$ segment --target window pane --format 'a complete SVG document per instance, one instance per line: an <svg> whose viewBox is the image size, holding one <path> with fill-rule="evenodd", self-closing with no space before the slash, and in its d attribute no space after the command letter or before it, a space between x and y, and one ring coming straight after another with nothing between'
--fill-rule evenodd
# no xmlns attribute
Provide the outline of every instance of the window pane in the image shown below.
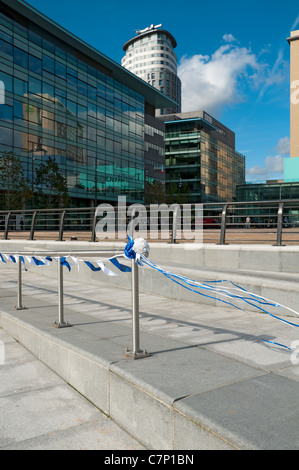
<svg viewBox="0 0 299 470"><path fill-rule="evenodd" d="M36 73L40 75L42 72L42 61L39 59L31 55L29 55L29 70Z"/></svg>
<svg viewBox="0 0 299 470"><path fill-rule="evenodd" d="M14 50L14 60L15 64L16 64L27 69L28 69L28 54L24 51L15 47Z"/></svg>
<svg viewBox="0 0 299 470"><path fill-rule="evenodd" d="M0 40L0 56L4 57L5 59L12 60L13 58L13 46L10 44L2 40Z"/></svg>

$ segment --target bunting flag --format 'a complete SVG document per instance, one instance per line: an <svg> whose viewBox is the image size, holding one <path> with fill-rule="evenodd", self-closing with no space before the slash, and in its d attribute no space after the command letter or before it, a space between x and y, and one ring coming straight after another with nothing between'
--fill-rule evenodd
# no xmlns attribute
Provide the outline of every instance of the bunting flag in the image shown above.
<svg viewBox="0 0 299 470"><path fill-rule="evenodd" d="M25 257L15 253L14 254L0 253L0 261L5 262L10 261L16 264L18 256L26 269L25 258L31 264L38 267L45 266L49 266L52 261L60 261L61 265L65 266L70 272L74 263L79 271L82 262L90 269L95 272L102 272L106 275L111 276L118 276L119 274L114 272L106 266L107 262L111 263L116 269L122 273L131 272L131 267L119 262L118 258L133 259L141 266L146 266L157 271L171 281L188 290L204 297L213 299L221 302L226 305L244 311L247 304L292 327L299 327L299 325L293 322L277 316L267 310L266 307L280 308L284 309L294 314L299 315L296 311L266 298L250 292L233 282L226 280L221 280L200 282L178 274L172 273L155 264L148 259L149 249L148 243L144 240L140 238L134 240L128 235L128 242L125 247L124 252L107 259L92 261L78 258L71 254L60 257L47 257L25 255ZM263 341L269 343L291 350L291 348L276 342L263 339Z"/></svg>
<svg viewBox="0 0 299 470"><path fill-rule="evenodd" d="M70 272L74 263L77 267L78 272L79 271L81 262L83 263L90 269L95 272L102 271L105 275L112 276L117 276L120 274L114 272L105 265L106 262L109 262L121 272L131 272L131 267L125 265L120 263L117 258L120 257L125 258L129 258L124 254L120 254L104 260L98 260L91 262L90 260L82 259L78 258L73 255L67 255L59 257L52 257L48 256L44 257L35 255L27 255L23 256L18 254L14 254L0 253L0 261L5 262L10 261L16 264L18 256L21 260L21 262L25 265L25 269L27 272L25 260L30 264L37 267L49 266L52 261L56 261L60 260L61 265L65 266L68 270Z"/></svg>

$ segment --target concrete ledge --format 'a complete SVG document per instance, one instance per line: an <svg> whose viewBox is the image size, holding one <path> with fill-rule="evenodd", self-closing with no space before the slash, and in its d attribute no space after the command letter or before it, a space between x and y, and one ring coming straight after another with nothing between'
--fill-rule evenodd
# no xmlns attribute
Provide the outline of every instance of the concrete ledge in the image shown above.
<svg viewBox="0 0 299 470"><path fill-rule="evenodd" d="M0 311L0 326L64 380L110 417L146 447L153 449L235 449L235 444L224 441L222 437L211 433L192 418L192 414L183 413L175 408L173 399L166 396L162 399L156 394L154 389L145 382L140 386L133 375L130 379L122 370L121 364L126 363L135 364L139 361L126 360L123 355L124 347L118 347L118 361L103 359L102 355L91 353L89 337L84 340L85 348L81 348L77 345L78 333L74 327L69 330L41 329L13 314ZM111 349L111 345L106 340L105 345L107 356L107 350ZM113 346L115 356L115 342ZM100 341L97 337L97 346Z"/></svg>

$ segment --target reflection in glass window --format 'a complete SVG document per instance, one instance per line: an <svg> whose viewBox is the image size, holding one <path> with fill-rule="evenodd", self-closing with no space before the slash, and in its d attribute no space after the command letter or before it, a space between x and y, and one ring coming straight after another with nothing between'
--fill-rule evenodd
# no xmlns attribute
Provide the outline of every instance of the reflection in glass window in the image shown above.
<svg viewBox="0 0 299 470"><path fill-rule="evenodd" d="M35 94L39 94L40 95L42 91L41 90L41 82L40 80L30 76L29 79L29 93Z"/></svg>
<svg viewBox="0 0 299 470"><path fill-rule="evenodd" d="M3 145L12 146L13 142L13 136L12 129L7 128L0 126L1 144ZM9 150L11 150L10 148Z"/></svg>
<svg viewBox="0 0 299 470"><path fill-rule="evenodd" d="M14 63L18 65L27 69L28 69L28 53L16 47L14 47Z"/></svg>
<svg viewBox="0 0 299 470"><path fill-rule="evenodd" d="M43 68L44 70L53 74L54 74L54 60L48 56L44 54L43 57Z"/></svg>
<svg viewBox="0 0 299 470"><path fill-rule="evenodd" d="M0 109L0 120L5 121L12 121L13 117L13 108L10 106L3 104L1 104Z"/></svg>
<svg viewBox="0 0 299 470"><path fill-rule="evenodd" d="M15 77L14 80L14 93L21 96L28 95L28 83Z"/></svg>
<svg viewBox="0 0 299 470"><path fill-rule="evenodd" d="M55 74L59 77L63 79L66 79L66 66L57 61L55 63Z"/></svg>
<svg viewBox="0 0 299 470"><path fill-rule="evenodd" d="M37 74L41 75L42 71L42 61L34 56L30 55L29 56L29 70Z"/></svg>
<svg viewBox="0 0 299 470"><path fill-rule="evenodd" d="M13 58L13 46L10 44L0 39L0 56L1 56L8 60L12 60Z"/></svg>

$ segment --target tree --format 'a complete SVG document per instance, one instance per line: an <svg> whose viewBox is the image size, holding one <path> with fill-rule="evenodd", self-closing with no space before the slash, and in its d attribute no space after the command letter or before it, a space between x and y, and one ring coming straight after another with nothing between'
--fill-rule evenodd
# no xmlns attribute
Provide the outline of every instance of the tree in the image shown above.
<svg viewBox="0 0 299 470"><path fill-rule="evenodd" d="M189 199L190 192L187 184L182 184L182 186L178 188L178 186L174 183L169 183L166 188L166 202L169 204L177 203L178 204L186 204L190 202Z"/></svg>
<svg viewBox="0 0 299 470"><path fill-rule="evenodd" d="M4 152L0 157L0 204L2 210L17 210L24 209L27 201L32 198L32 193L26 181L24 174L24 169L18 157L11 151L9 152Z"/></svg>
<svg viewBox="0 0 299 470"><path fill-rule="evenodd" d="M145 183L145 204L159 204L165 202L165 191L163 187L162 183L159 182L155 180L151 183L147 181Z"/></svg>
<svg viewBox="0 0 299 470"><path fill-rule="evenodd" d="M48 157L47 161L40 164L35 171L36 176L35 181L38 191L35 198L39 206L50 208L59 207L67 207L69 203L69 199L66 178L62 175L58 165L54 157Z"/></svg>

